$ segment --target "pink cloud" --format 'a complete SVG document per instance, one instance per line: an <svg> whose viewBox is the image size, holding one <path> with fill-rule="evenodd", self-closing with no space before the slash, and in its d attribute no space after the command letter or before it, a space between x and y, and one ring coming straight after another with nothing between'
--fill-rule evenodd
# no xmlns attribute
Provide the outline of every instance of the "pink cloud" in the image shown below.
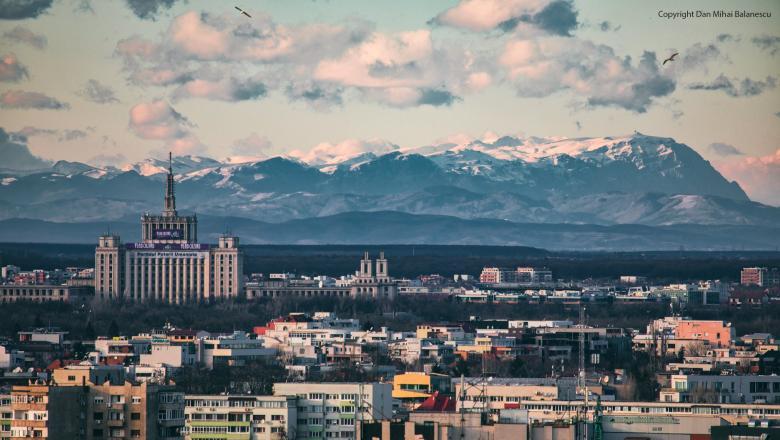
<svg viewBox="0 0 780 440"><path fill-rule="evenodd" d="M17 90L10 90L0 95L0 108L9 109L52 109L56 110L65 109L69 109L69 104L60 101L54 98L38 92L32 92Z"/></svg>
<svg viewBox="0 0 780 440"><path fill-rule="evenodd" d="M0 62L0 81L11 82L16 82L29 76L27 68L24 65L20 64L15 54L10 54L3 56Z"/></svg>
<svg viewBox="0 0 780 440"><path fill-rule="evenodd" d="M191 124L184 116L179 113L164 100L156 100L151 102L137 104L131 108L129 126L136 135L144 139L165 141L165 148L179 155L201 153L207 149L190 130Z"/></svg>
<svg viewBox="0 0 780 440"><path fill-rule="evenodd" d="M463 0L455 6L439 14L433 21L441 24L468 29L474 31L485 31L495 29L501 24L519 16L536 14L549 4L550 0Z"/></svg>
<svg viewBox="0 0 780 440"><path fill-rule="evenodd" d="M776 152L760 157L744 157L714 162L712 163L727 179L736 181L753 200L770 205L780 206L780 148Z"/></svg>

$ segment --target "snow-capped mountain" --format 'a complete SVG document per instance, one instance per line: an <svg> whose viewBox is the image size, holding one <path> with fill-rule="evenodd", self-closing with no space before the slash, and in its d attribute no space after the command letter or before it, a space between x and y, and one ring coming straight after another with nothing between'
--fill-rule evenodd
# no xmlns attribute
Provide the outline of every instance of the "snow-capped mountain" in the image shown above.
<svg viewBox="0 0 780 440"><path fill-rule="evenodd" d="M753 203L736 183L727 181L693 149L670 138L634 134L630 136L575 139L499 137L495 139L407 148L394 148L388 153L319 150L305 158L277 157L262 159L247 157L218 160L195 156L174 157L173 167L176 174L179 209L212 215L245 217L270 222L326 216L355 211L391 211L452 216L467 219L487 218L536 223L622 224L668 225L684 223L780 226L780 209ZM60 161L44 170L0 170L0 218L30 217L45 220L70 221L134 218L142 211L158 211L162 202L162 181L168 167L168 160L149 159L119 167L97 167L75 162Z"/></svg>

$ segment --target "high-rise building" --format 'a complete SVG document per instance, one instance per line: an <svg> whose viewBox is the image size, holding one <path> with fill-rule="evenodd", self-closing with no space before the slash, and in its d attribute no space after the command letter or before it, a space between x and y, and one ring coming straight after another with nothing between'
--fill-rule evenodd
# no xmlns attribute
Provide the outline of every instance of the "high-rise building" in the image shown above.
<svg viewBox="0 0 780 440"><path fill-rule="evenodd" d="M109 234L100 236L95 255L95 297L103 300L122 299L134 301L156 301L176 304L234 298L243 294L243 255L239 248L239 237L225 235L220 237L216 247L197 242L197 216L180 216L177 210L174 188L175 183L171 160L167 176L163 212L159 215L144 214L141 219L141 242L122 244L119 236Z"/></svg>

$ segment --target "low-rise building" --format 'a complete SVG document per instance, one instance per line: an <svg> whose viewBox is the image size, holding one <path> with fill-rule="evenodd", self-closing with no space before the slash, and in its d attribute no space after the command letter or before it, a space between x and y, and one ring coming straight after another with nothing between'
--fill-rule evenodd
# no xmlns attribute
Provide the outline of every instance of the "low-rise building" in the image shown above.
<svg viewBox="0 0 780 440"><path fill-rule="evenodd" d="M0 284L0 304L20 301L41 302L86 302L92 300L94 289L89 286L61 285L48 285L44 284L32 285L16 285Z"/></svg>

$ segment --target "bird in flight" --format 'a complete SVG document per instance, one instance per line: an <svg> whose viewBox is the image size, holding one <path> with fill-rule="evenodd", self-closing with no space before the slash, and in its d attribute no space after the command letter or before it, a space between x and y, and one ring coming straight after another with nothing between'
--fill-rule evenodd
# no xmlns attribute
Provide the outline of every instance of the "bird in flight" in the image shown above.
<svg viewBox="0 0 780 440"><path fill-rule="evenodd" d="M237 10L242 14L248 17L249 18L251 18L251 15L244 10L237 6L234 6L236 10Z"/></svg>
<svg viewBox="0 0 780 440"><path fill-rule="evenodd" d="M673 54L663 61L662 65L664 65L668 62L674 61L676 56L680 53L675 52Z"/></svg>

